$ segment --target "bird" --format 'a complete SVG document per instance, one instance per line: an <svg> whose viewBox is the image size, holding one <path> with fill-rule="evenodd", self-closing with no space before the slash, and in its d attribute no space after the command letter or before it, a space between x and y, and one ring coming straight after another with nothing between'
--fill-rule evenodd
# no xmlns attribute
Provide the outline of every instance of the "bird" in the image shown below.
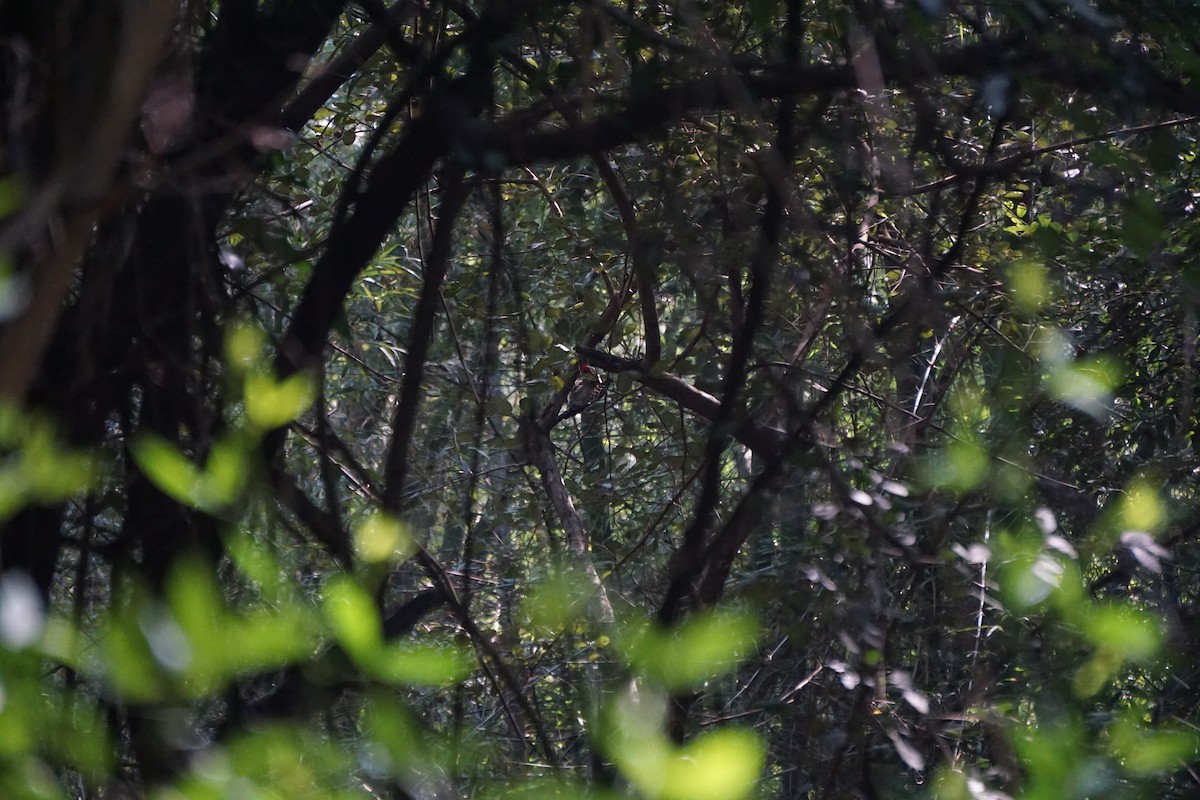
<svg viewBox="0 0 1200 800"><path fill-rule="evenodd" d="M578 366L578 374L567 395L565 411L559 416L559 420L578 414L603 397L608 388L608 384L586 361L579 361Z"/></svg>

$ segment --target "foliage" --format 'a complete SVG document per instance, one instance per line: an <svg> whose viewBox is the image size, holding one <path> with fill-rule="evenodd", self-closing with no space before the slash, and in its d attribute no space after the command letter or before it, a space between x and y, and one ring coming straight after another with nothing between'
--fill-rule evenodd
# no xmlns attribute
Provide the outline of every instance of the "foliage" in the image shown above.
<svg viewBox="0 0 1200 800"><path fill-rule="evenodd" d="M1200 227L1195 221L1200 18L1184 4L1093 2L533 2L153 0L137 13L111 1L83 4L0 3L5 119L0 169L0 795L18 798L546 797L737 798L1185 798L1200 786L1200 521L1195 510ZM563 413L583 361L607 387L580 413Z"/></svg>

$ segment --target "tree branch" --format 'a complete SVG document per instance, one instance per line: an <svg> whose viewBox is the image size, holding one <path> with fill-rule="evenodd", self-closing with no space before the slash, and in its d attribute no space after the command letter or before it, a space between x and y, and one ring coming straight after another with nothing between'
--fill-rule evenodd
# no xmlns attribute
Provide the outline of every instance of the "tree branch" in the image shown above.
<svg viewBox="0 0 1200 800"><path fill-rule="evenodd" d="M444 194L438 209L439 217L408 341L399 398L392 421L392 439L387 454L384 473L383 508L393 513L400 513L407 473L409 449L417 418L419 404L424 392L422 384L429 347L435 329L437 312L441 299L441 288L452 252L454 227L471 189L464 180L464 169L459 165L452 165L446 170L441 182Z"/></svg>
<svg viewBox="0 0 1200 800"><path fill-rule="evenodd" d="M548 431L539 424L536 419L525 417L520 422L521 440L528 460L538 470L543 488L566 533L568 548L583 570L595 592L599 621L605 624L612 623L615 618L612 607L590 552L590 540L581 516L575 507L564 482L553 453L553 447Z"/></svg>
<svg viewBox="0 0 1200 800"><path fill-rule="evenodd" d="M398 0L387 9L385 18L376 20L335 56L320 68L316 76L288 103L279 116L279 126L297 133L344 83L349 80L384 43L394 41L392 34L397 26L404 24L417 11L418 3L413 0Z"/></svg>

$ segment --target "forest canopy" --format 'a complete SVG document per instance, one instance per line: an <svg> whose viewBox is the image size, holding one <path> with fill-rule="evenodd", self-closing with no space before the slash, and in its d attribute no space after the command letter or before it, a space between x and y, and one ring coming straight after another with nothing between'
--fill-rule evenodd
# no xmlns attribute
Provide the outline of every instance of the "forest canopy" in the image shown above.
<svg viewBox="0 0 1200 800"><path fill-rule="evenodd" d="M1200 258L1200 6L1123 0L742 0L355 0L98 0L78 4L0 1L0 796L30 800L553 797L737 800L744 798L1186 798L1200 794L1200 456L1196 450Z"/></svg>

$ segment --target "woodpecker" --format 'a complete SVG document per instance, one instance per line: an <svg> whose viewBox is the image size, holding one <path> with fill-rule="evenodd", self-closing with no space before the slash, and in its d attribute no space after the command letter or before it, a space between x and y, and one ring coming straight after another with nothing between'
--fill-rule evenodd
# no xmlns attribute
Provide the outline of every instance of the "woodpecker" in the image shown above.
<svg viewBox="0 0 1200 800"><path fill-rule="evenodd" d="M559 417L562 419L579 413L601 398L607 392L608 384L585 362L581 361L578 366L579 374L567 395L565 412Z"/></svg>

